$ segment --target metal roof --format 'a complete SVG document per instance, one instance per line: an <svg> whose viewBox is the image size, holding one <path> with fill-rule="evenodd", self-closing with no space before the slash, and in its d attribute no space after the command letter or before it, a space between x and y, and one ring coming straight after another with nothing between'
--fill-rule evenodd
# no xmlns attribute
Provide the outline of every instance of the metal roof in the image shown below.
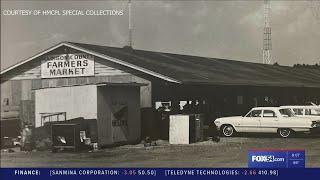
<svg viewBox="0 0 320 180"><path fill-rule="evenodd" d="M184 55L138 50L127 48L119 48L77 43L72 43L72 44L103 54L107 55L149 70L157 73L162 74L177 80L185 84L199 84L222 85L242 85L288 87L320 87L320 69L295 68L287 66L278 66L255 63L244 62L231 60L212 58Z"/></svg>
<svg viewBox="0 0 320 180"><path fill-rule="evenodd" d="M119 64L154 76L165 80L169 82L188 84L228 85L246 85L259 86L282 87L313 87L320 88L320 69L296 68L285 66L277 66L222 59L175 54L148 51L131 49L132 48L121 48L97 45L69 42L65 42L45 51L52 50L63 45L80 50ZM10 70L10 68L0 73L2 74ZM21 62L19 65L23 64L25 62ZM45 53L38 53L42 55ZM12 67L17 67L18 65Z"/></svg>

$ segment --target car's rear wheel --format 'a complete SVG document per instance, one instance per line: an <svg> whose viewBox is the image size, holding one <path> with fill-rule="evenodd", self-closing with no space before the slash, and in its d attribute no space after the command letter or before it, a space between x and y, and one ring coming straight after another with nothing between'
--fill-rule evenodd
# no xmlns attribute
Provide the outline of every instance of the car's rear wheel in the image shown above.
<svg viewBox="0 0 320 180"><path fill-rule="evenodd" d="M235 133L235 131L232 125L224 125L222 128L222 135L226 137L230 137L234 135Z"/></svg>
<svg viewBox="0 0 320 180"><path fill-rule="evenodd" d="M294 132L290 129L284 128L283 129L279 129L278 132L278 133L280 136L281 137L286 138L290 137L293 133Z"/></svg>

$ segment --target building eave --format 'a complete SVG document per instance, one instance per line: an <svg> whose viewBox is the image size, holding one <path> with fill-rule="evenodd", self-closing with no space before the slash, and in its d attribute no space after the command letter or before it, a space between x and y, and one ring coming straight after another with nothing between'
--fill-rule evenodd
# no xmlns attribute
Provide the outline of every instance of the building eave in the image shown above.
<svg viewBox="0 0 320 180"><path fill-rule="evenodd" d="M43 55L60 47L64 46L78 50L92 55L121 65L147 74L164 80L172 83L176 83L181 84L182 82L173 78L164 75L147 69L142 67L137 66L121 60L116 58L111 57L104 54L95 52L95 51L84 48L73 44L68 42L62 42L41 52L37 54L6 69L2 71L1 72L0 74L3 75L8 72L16 68L33 60Z"/></svg>

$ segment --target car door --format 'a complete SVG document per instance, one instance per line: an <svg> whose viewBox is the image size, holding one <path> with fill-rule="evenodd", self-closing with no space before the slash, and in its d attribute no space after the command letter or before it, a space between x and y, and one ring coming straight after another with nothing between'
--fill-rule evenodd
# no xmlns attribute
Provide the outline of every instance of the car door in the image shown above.
<svg viewBox="0 0 320 180"><path fill-rule="evenodd" d="M237 125L239 130L237 131L242 132L259 132L260 125L260 121L262 113L262 110L251 110L246 116L242 118L242 121L239 121Z"/></svg>
<svg viewBox="0 0 320 180"><path fill-rule="evenodd" d="M263 114L261 119L260 120L260 132L269 133L276 133L277 131L278 123L279 120L276 114L273 110L263 110Z"/></svg>

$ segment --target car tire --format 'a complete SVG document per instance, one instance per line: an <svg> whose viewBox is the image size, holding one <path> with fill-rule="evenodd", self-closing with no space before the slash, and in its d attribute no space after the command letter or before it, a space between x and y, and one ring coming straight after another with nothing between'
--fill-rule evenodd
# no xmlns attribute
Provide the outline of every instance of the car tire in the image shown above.
<svg viewBox="0 0 320 180"><path fill-rule="evenodd" d="M291 137L293 133L293 131L292 130L287 128L282 128L284 129L278 129L278 133L280 137L285 138Z"/></svg>
<svg viewBox="0 0 320 180"><path fill-rule="evenodd" d="M235 134L235 130L232 125L223 125L221 129L221 134L226 137L230 137L234 135Z"/></svg>

